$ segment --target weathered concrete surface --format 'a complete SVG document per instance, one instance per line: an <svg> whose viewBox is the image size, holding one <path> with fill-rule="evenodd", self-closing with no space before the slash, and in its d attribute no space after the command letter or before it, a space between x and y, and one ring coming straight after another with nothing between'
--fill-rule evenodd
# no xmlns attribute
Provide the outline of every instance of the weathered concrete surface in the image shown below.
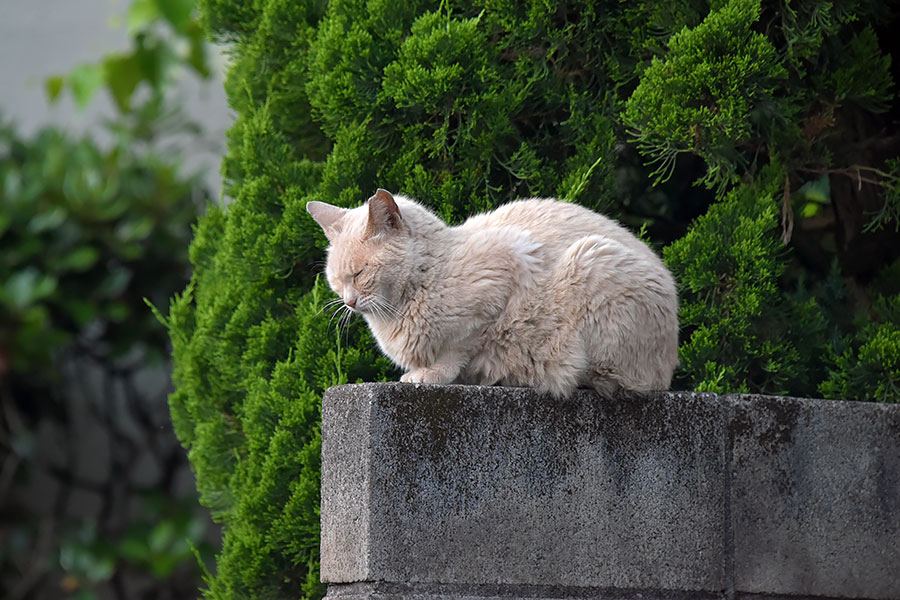
<svg viewBox="0 0 900 600"><path fill-rule="evenodd" d="M659 592L655 591L587 588L577 588L561 586L488 585L433 584L423 583L401 584L386 582L360 582L358 583L329 585L327 598L332 600L516 600L560 599L611 600L709 600L720 599L722 595L713 595L701 593L669 592ZM761 597L753 600L769 600ZM804 600L795 598L791 600Z"/></svg>
<svg viewBox="0 0 900 600"><path fill-rule="evenodd" d="M733 446L731 508L734 536L735 588L744 592L858 598L900 599L900 406L782 398L734 397L730 429Z"/></svg>
<svg viewBox="0 0 900 600"><path fill-rule="evenodd" d="M900 406L674 393L608 398L585 391L561 402L526 389L362 383L330 389L323 401L322 579L329 584L330 600L480 598L680 598L783 597L900 598Z"/></svg>
<svg viewBox="0 0 900 600"><path fill-rule="evenodd" d="M330 389L324 403L322 579L327 582L372 581L581 586L713 591L723 589L723 553L724 491L719 484L724 475L724 420L722 404L712 396L662 394L638 400L605 401L588 391L562 402L539 397L532 390L454 386L432 387L397 384L362 385Z"/></svg>

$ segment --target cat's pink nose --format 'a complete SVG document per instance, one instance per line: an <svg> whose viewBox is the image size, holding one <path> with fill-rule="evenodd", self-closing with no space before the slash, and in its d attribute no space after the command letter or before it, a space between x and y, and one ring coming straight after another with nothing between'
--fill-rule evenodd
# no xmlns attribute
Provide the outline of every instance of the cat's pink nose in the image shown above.
<svg viewBox="0 0 900 600"><path fill-rule="evenodd" d="M346 298L344 299L344 303L351 308L355 308L357 302L357 298L355 297L349 297L351 298Z"/></svg>

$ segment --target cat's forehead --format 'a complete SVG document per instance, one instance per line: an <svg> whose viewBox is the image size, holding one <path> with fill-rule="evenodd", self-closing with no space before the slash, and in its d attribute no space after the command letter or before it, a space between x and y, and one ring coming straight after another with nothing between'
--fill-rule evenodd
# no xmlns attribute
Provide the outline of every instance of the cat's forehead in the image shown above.
<svg viewBox="0 0 900 600"><path fill-rule="evenodd" d="M338 244L356 240L361 240L365 233L368 223L368 209L366 205L362 205L347 212L343 218L342 223L341 232L336 241Z"/></svg>
<svg viewBox="0 0 900 600"><path fill-rule="evenodd" d="M342 269L364 260L367 254L366 244L360 238L349 238L345 239L340 239L330 247L328 255L328 263L330 267L337 269Z"/></svg>
<svg viewBox="0 0 900 600"><path fill-rule="evenodd" d="M350 270L355 270L360 263L366 262L374 250L371 243L364 234L365 227L358 228L345 228L333 242L328 249L327 270L328 274L333 277Z"/></svg>

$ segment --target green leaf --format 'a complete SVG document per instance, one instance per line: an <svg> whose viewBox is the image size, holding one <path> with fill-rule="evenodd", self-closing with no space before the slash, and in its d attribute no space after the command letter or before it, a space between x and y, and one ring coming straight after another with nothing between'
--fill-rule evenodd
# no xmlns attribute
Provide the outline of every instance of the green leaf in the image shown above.
<svg viewBox="0 0 900 600"><path fill-rule="evenodd" d="M131 96L142 78L139 63L133 55L110 55L103 64L107 86L120 112L129 112Z"/></svg>
<svg viewBox="0 0 900 600"><path fill-rule="evenodd" d="M113 557L109 556L93 556L92 560L88 561L86 565L85 574L90 581L98 582L108 580L115 571L115 561Z"/></svg>
<svg viewBox="0 0 900 600"><path fill-rule="evenodd" d="M168 329L170 327L168 319L164 316L163 316L161 312L147 297L143 298L144 303L148 306L154 316L162 325Z"/></svg>
<svg viewBox="0 0 900 600"><path fill-rule="evenodd" d="M3 287L3 294L9 303L16 308L21 310L28 305L41 300L52 294L56 288L56 280L48 275L42 274L34 267L29 267L10 276Z"/></svg>
<svg viewBox="0 0 900 600"><path fill-rule="evenodd" d="M151 532L148 541L148 546L153 553L160 553L171 545L175 538L176 533L174 524L169 520L164 520L155 526Z"/></svg>
<svg viewBox="0 0 900 600"><path fill-rule="evenodd" d="M208 64L206 53L206 45L203 39L191 39L190 50L188 58L188 62L198 74L205 78L209 77L211 73Z"/></svg>
<svg viewBox="0 0 900 600"><path fill-rule="evenodd" d="M190 22L192 10L193 10L194 0L155 0L160 11L169 23L179 32L184 31Z"/></svg>
<svg viewBox="0 0 900 600"><path fill-rule="evenodd" d="M186 535L189 540L194 540L201 541L207 529L207 520L196 515L193 515L189 521L186 528Z"/></svg>
<svg viewBox="0 0 900 600"><path fill-rule="evenodd" d="M114 322L124 322L131 316L131 311L127 304L120 302L112 302L107 308L107 318Z"/></svg>
<svg viewBox="0 0 900 600"><path fill-rule="evenodd" d="M161 579L165 578L176 568L181 557L174 556L169 554L161 554L152 557L150 563L151 570L156 577Z"/></svg>
<svg viewBox="0 0 900 600"><path fill-rule="evenodd" d="M68 254L64 257L59 266L60 270L84 271L90 268L95 264L99 257L98 250L90 246L81 246Z"/></svg>
<svg viewBox="0 0 900 600"><path fill-rule="evenodd" d="M164 81L164 75L167 71L167 67L171 65L174 56L170 47L166 45L157 42L145 44L135 53L134 57L138 64L143 78L156 90L159 91Z"/></svg>
<svg viewBox="0 0 900 600"><path fill-rule="evenodd" d="M132 278L132 271L124 267L115 267L110 269L106 277L100 284L95 291L100 297L113 298L122 293Z"/></svg>
<svg viewBox="0 0 900 600"><path fill-rule="evenodd" d="M60 207L56 207L51 210L35 214L29 221L27 229L28 233L39 233L55 229L62 225L66 221L67 211Z"/></svg>
<svg viewBox="0 0 900 600"><path fill-rule="evenodd" d="M136 219L125 221L115 229L115 235L118 240L124 243L143 240L152 234L156 224L152 218L148 216L144 216Z"/></svg>
<svg viewBox="0 0 900 600"><path fill-rule="evenodd" d="M820 204L813 202L806 202L801 209L801 216L804 218L810 218L814 216L819 213L820 209Z"/></svg>
<svg viewBox="0 0 900 600"><path fill-rule="evenodd" d="M76 298L70 298L64 306L79 328L83 328L95 318L97 314L97 307L91 302Z"/></svg>
<svg viewBox="0 0 900 600"><path fill-rule="evenodd" d="M817 180L806 182L797 192L803 199L809 202L813 202L824 205L831 203L830 179L827 173Z"/></svg>
<svg viewBox="0 0 900 600"><path fill-rule="evenodd" d="M69 82L77 105L80 109L84 109L103 82L104 76L103 70L101 66L94 64L84 64L76 67L72 70L69 76Z"/></svg>
<svg viewBox="0 0 900 600"><path fill-rule="evenodd" d="M58 75L49 77L45 81L45 91L50 102L51 103L55 103L58 99L62 91L65 82L64 77Z"/></svg>
<svg viewBox="0 0 900 600"><path fill-rule="evenodd" d="M149 0L135 0L131 5L128 12L127 21L127 28L129 35L133 35L137 31L145 27L154 21L159 18L159 10L156 2Z"/></svg>
<svg viewBox="0 0 900 600"><path fill-rule="evenodd" d="M146 540L132 534L124 538L120 543L118 547L119 554L124 558L135 563L144 563L150 560L151 553L146 543Z"/></svg>

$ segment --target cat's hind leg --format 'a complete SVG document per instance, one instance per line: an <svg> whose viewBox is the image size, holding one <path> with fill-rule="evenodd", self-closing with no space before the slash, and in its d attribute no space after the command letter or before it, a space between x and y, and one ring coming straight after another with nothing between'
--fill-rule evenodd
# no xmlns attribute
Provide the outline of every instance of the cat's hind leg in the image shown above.
<svg viewBox="0 0 900 600"><path fill-rule="evenodd" d="M601 395L608 398L613 397L618 392L623 389L622 385L608 372L601 369L592 369L587 378L587 384Z"/></svg>
<svg viewBox="0 0 900 600"><path fill-rule="evenodd" d="M557 398L565 398L571 395L576 389L580 374L583 372L587 365L586 360L563 360L559 361L554 361L552 365L547 368L543 376L537 386L540 391L548 393Z"/></svg>
<svg viewBox="0 0 900 600"><path fill-rule="evenodd" d="M584 380L600 393L609 396L620 390L642 391L654 388L648 382L654 379L659 344L652 342L659 337L649 334L657 322L653 304L654 298L646 289L652 276L645 271L641 262L633 253L616 241L600 236L589 236L575 242L569 250L573 260L571 267L581 278L579 310L584 347L589 360Z"/></svg>
<svg viewBox="0 0 900 600"><path fill-rule="evenodd" d="M588 358L580 341L580 336L571 323L557 322L555 330L546 334L538 343L543 360L539 361L541 366L530 373L531 383L541 391L550 394L557 398L569 397L575 390L589 366Z"/></svg>
<svg viewBox="0 0 900 600"><path fill-rule="evenodd" d="M576 240L565 251L556 264L553 296L556 301L555 309L565 316L559 329L560 343L576 360L563 361L564 369L548 368L548 372L557 372L560 377L571 377L578 385L591 387L604 396L611 396L622 387L616 366L617 349L628 342L629 333L622 329L623 315L619 314L621 282L616 280L629 268L630 257L626 248L616 241L602 235L591 235Z"/></svg>

